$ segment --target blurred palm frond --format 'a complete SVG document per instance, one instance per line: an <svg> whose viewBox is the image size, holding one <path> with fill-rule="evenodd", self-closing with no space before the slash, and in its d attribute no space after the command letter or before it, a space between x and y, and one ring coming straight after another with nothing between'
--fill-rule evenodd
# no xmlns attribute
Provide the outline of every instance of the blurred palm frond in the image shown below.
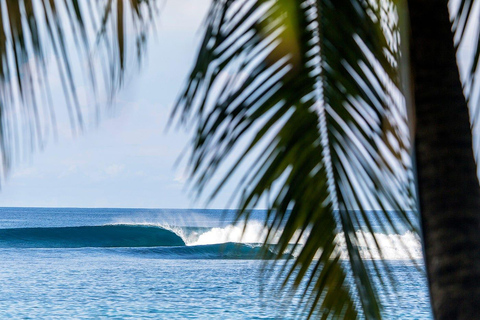
<svg viewBox="0 0 480 320"><path fill-rule="evenodd" d="M131 46L128 41L135 43L134 55L138 61L143 53L147 34L151 28L157 8L156 1L126 0L79 1L75 0L0 0L0 7L0 136L0 149L3 167L3 173L7 173L13 163L22 158L33 150L42 148L49 136L55 135L56 125L56 114L63 106L53 106L56 97L52 97L52 85L56 92L63 92L65 102L61 104L67 107L71 130L75 133L85 129L85 122L82 102L86 97L79 96L78 87L85 86L89 87L82 94L91 93L90 109L95 109L98 92L109 92L110 97L121 84L126 70L127 60Z"/></svg>
<svg viewBox="0 0 480 320"><path fill-rule="evenodd" d="M249 209L254 208L268 195L269 204L265 227L269 230L265 245L275 240L278 258L293 251L294 261L283 265L284 287L293 290L301 289L303 294L302 305L312 315L328 318L356 318L359 313L370 319L381 319L381 309L376 288L372 282L375 277L385 286L394 289L394 281L384 260L371 260L372 268L366 265L365 259L373 249L382 253L382 248L376 239L372 220L381 219L386 222L382 227L384 232L395 231L400 227L418 231L407 211L413 209L412 183L408 121L402 90L402 80L398 65L401 56L398 7L391 1L327 0L323 1L259 0L217 0L212 3L205 26L204 35L193 69L172 116L180 123L194 130L191 152L188 158L191 180L195 192L202 193L235 149L247 145L211 194L213 198L242 164L249 166L238 189L240 195L239 218L249 219ZM364 226L374 238L369 242L358 226ZM380 211L366 212L378 207Z"/></svg>

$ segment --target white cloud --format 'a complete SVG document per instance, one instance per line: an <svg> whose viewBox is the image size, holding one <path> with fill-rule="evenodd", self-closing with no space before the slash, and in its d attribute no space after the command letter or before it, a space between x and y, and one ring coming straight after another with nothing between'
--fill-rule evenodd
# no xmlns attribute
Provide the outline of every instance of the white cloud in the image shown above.
<svg viewBox="0 0 480 320"><path fill-rule="evenodd" d="M122 172L123 171L124 171L125 166L122 164L114 164L109 166L104 170L107 175L112 176L116 176Z"/></svg>
<svg viewBox="0 0 480 320"><path fill-rule="evenodd" d="M174 181L178 183L183 184L187 181L188 177L188 174L184 171L186 170L180 170L179 172L178 170L175 176Z"/></svg>
<svg viewBox="0 0 480 320"><path fill-rule="evenodd" d="M11 178L18 178L23 177L21 178L28 177L38 177L40 174L38 169L34 167L26 167L28 168L18 169L20 170L15 170Z"/></svg>
<svg viewBox="0 0 480 320"><path fill-rule="evenodd" d="M77 164L71 164L67 166L67 168L58 175L58 178L63 178L75 173L78 171L79 167Z"/></svg>

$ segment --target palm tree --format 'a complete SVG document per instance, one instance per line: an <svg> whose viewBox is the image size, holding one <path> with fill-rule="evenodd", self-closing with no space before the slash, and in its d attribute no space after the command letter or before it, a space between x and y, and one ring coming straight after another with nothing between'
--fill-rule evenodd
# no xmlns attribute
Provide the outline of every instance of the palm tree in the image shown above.
<svg viewBox="0 0 480 320"><path fill-rule="evenodd" d="M480 289L477 285L480 278L480 193L472 147L472 137L466 100L464 96L455 57L455 50L446 1L442 6L424 1L409 1L412 34L411 57L415 88L414 92L416 111L416 133L415 138L418 175L419 198L426 265L434 314L439 319L473 319L480 313ZM458 22L467 17L457 17ZM478 63L478 53L474 64ZM473 3L461 4L467 6Z"/></svg>
<svg viewBox="0 0 480 320"><path fill-rule="evenodd" d="M213 198L242 161L250 165L241 185L239 217L249 218L249 210L266 197L270 204L265 225L270 231L266 243L279 234L278 257L289 250L289 242L299 246L298 230L307 237L292 264L284 264L287 287L289 277L297 289L303 281L304 301L311 314L326 317L356 318L358 298L363 316L373 319L381 317L381 309L372 277L380 277L385 285L390 282L379 271L383 262L373 261L375 272L371 273L359 251L359 244L365 243L364 234L354 231L361 220L373 233L367 209L378 208L383 219L393 228L391 209L399 213L405 226L415 231L415 225L406 212L413 209L412 168L416 168L421 231L434 316L438 319L471 319L480 313L480 192L476 171L467 103L476 88L474 80L479 56L477 9L475 1L459 1L456 6L445 1L417 0L404 1L310 0L299 1L285 0L217 0L212 3L197 60L175 110L179 121L196 129L190 159L191 174L196 190L200 192L236 146L247 140L247 147L212 194ZM467 82L462 86L456 60L456 49L464 42L470 29L475 29L476 42ZM341 264L338 230L343 234L350 265ZM260 157L251 160L252 149L259 149ZM345 281L349 269L354 281ZM453 21L449 18L448 4L453 12ZM375 239L371 245L382 250ZM410 158L412 148L414 162Z"/></svg>
<svg viewBox="0 0 480 320"><path fill-rule="evenodd" d="M467 105L468 99L475 96L475 80L480 47L476 42L468 80L462 88L455 57L457 46L466 41L469 28L476 28L476 1L462 0L452 6L453 25L449 17L446 1L420 0L405 2L344 0L213 0L205 27L205 35L187 85L175 109L181 123L196 127L190 160L191 176L197 191L201 192L235 147L246 141L247 147L212 193L213 198L241 162L251 165L238 189L240 193L239 218L248 218L250 209L266 198L270 204L265 224L270 231L265 243L278 236L277 257L297 249L298 255L280 268L285 276L284 287L304 290L302 305L313 315L328 318L357 318L359 313L368 318L381 318L381 308L372 278L377 277L388 287L393 281L380 270L390 270L383 260L365 261L358 247L364 242L381 251L378 241L369 242L355 227L364 223L373 235L371 218L381 218L388 222L383 229L397 229L392 216L394 210L408 229L419 231L407 212L415 207L412 168L416 168L421 229L434 315L437 319L472 318L478 313L480 264L479 193ZM89 61L85 74L95 89L99 76L110 93L121 84L127 61L128 26L135 26L134 39L141 53L154 8L151 0L107 0L96 2L30 0L0 1L0 75L1 147L4 170L8 170L22 144L42 147L45 123L56 122L49 108L46 49L53 51L69 106L72 127L81 130L83 121L76 91L76 74L66 48L71 37L80 57ZM103 60L101 72L95 71L95 61L90 59L93 50ZM341 249L345 245L349 263L343 262ZM380 208L375 217L365 211L369 208ZM257 159L251 159L255 149L260 151ZM15 100L18 95L23 102L20 107ZM416 166L410 158L413 147ZM19 134L25 127L28 134Z"/></svg>

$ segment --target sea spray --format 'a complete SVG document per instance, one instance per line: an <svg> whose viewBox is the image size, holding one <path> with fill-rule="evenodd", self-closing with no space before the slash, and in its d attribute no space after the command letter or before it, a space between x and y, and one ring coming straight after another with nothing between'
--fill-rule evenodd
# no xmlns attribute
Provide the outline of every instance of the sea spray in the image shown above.
<svg viewBox="0 0 480 320"><path fill-rule="evenodd" d="M244 223L233 225L229 225L223 228L219 227L213 228L206 232L199 235L197 240L191 243L187 243L187 245L198 245L215 244L231 242L236 243L263 243L267 235L268 231L263 224L257 221L253 221L246 224Z"/></svg>
<svg viewBox="0 0 480 320"><path fill-rule="evenodd" d="M417 260L423 258L420 238L415 233L408 231L403 234L392 234L374 233L374 235L368 232L361 231L357 231L356 235L359 241L360 254L363 259L372 260L377 260L381 259L390 260ZM339 233L336 239L340 249L342 259L347 259L348 255L345 243L345 238L343 233ZM375 245L374 236L380 248L380 249Z"/></svg>

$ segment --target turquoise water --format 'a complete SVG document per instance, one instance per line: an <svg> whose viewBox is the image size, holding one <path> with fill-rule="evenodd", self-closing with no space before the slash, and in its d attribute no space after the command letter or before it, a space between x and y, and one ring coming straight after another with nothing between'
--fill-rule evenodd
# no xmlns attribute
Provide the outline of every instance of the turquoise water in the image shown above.
<svg viewBox="0 0 480 320"><path fill-rule="evenodd" d="M256 211L245 235L241 237L241 227L232 226L233 213L213 210L82 209L16 208L0 208L0 318L31 319L109 318L122 319L183 319L187 318L210 319L261 319L294 318L303 316L296 309L297 295L292 301L282 300L273 288L267 284L260 271L264 261L258 259L260 249L256 243L260 242L263 230L259 221L263 216L263 211ZM398 299L390 292L380 292L388 319L431 319L425 277L415 266L392 248L389 263L399 281ZM385 235L386 238L404 237L411 240L409 235ZM270 266L266 270L274 273L276 269Z"/></svg>

